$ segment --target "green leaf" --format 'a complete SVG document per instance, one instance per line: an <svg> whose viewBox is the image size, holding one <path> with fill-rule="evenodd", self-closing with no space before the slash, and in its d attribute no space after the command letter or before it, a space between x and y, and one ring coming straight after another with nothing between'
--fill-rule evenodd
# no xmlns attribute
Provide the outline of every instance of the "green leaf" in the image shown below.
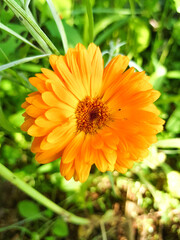
<svg viewBox="0 0 180 240"><path fill-rule="evenodd" d="M1 6L0 19L0 20L2 23L7 24L14 16L13 12L8 8L9 9L5 9L6 4L3 5L5 6Z"/></svg>
<svg viewBox="0 0 180 240"><path fill-rule="evenodd" d="M60 237L64 237L68 236L69 232L68 230L68 226L66 222L61 218L58 218L54 223L52 229L52 233L57 236Z"/></svg>
<svg viewBox="0 0 180 240"><path fill-rule="evenodd" d="M3 31L0 33L0 42L1 42L0 46L1 50L0 57L0 62L3 63L5 62L5 58L7 62L8 61L10 60L7 58L11 58L13 61L16 56L17 59L17 56L22 57L17 49L20 45L22 42L15 37L13 36L9 36L9 34L7 32ZM19 24L10 23L12 24L7 24L6 26L9 30L9 28L14 32L15 32L19 35L24 35L25 39L27 35L27 32L24 33L25 29L24 26L18 25ZM17 52L16 53L16 54L13 53Z"/></svg>
<svg viewBox="0 0 180 240"><path fill-rule="evenodd" d="M63 23L66 34L69 46L70 47L76 47L74 46L78 43L82 43L83 42L81 36L77 30L73 27L69 25L64 21L63 22Z"/></svg>
<svg viewBox="0 0 180 240"><path fill-rule="evenodd" d="M25 218L33 217L34 216L39 214L40 213L39 206L35 203L32 201L28 200L24 200L18 203L18 210L21 216Z"/></svg>

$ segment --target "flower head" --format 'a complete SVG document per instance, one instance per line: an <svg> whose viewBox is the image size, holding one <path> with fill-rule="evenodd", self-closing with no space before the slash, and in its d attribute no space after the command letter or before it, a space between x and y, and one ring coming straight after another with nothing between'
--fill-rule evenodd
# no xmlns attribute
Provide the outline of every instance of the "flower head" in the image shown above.
<svg viewBox="0 0 180 240"><path fill-rule="evenodd" d="M65 56L61 56L51 55L49 60L53 70L42 68L42 73L29 79L32 85L36 87L37 91L29 94L22 106L26 109L24 115L25 121L20 128L35 138L34 139L30 150L36 154L35 159L40 163L44 164L55 160L61 157L60 173L68 180L72 178L84 182L87 178L93 163L102 172L116 170L123 173L133 166L133 163L141 160L148 155L148 149L151 144L156 142L156 134L162 130L164 121L158 117L159 112L153 103L159 97L160 93L152 88L152 85L148 82L149 78L144 72L135 72L134 68L126 69L130 60L125 56L119 55L112 59L108 65L104 68L103 61L100 49L93 43L86 49L83 45L79 44L73 49L69 49Z"/></svg>

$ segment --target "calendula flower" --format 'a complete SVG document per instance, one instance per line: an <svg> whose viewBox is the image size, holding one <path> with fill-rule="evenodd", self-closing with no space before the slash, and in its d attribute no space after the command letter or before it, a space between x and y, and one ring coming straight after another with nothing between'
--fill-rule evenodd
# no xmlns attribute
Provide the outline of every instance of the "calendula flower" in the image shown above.
<svg viewBox="0 0 180 240"><path fill-rule="evenodd" d="M31 150L35 154L35 159L42 164L51 162L61 157L60 171L62 175L68 180L74 177L74 179L83 182L87 179L92 165L94 164L101 172L117 170L118 172L125 173L127 169L132 168L134 162L140 161L148 155L148 149L151 144L156 142L156 134L162 130L163 120L158 117L159 112L153 103L161 94L152 88L152 85L148 82L149 78L144 72L136 72L132 67L126 70L129 60L126 56L119 55L112 59L105 68L99 47L92 43L87 50L83 45L79 44L73 49L69 49L65 56L61 56L51 55L49 60L53 70L42 68L41 73L29 79L31 84L37 88L37 91L29 94L22 106L26 109L24 114L25 120L21 127L22 130L34 137Z"/></svg>

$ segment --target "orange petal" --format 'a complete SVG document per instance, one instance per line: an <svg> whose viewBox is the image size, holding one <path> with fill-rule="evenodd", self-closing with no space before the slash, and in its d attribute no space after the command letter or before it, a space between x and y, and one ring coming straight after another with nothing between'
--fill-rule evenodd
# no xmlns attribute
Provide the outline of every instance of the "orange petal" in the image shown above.
<svg viewBox="0 0 180 240"><path fill-rule="evenodd" d="M21 107L25 109L29 106L31 105L29 103L25 101L21 106Z"/></svg>
<svg viewBox="0 0 180 240"><path fill-rule="evenodd" d="M64 109L56 108L50 108L49 110L45 112L45 115L48 120L58 122L58 121L62 121L62 122L66 120L66 118L68 118L73 114L69 111L65 111Z"/></svg>
<svg viewBox="0 0 180 240"><path fill-rule="evenodd" d="M107 171L108 167L108 163L102 151L101 150L97 150L99 151L94 152L94 159L96 167L100 170L99 171L103 172Z"/></svg>
<svg viewBox="0 0 180 240"><path fill-rule="evenodd" d="M34 118L36 118L42 114L43 114L45 110L43 109L39 109L39 108L32 105L28 106L26 109L26 113L30 116Z"/></svg>
<svg viewBox="0 0 180 240"><path fill-rule="evenodd" d="M119 76L124 72L127 67L129 63L129 58L126 56L119 55L115 57L114 57L105 68L104 71L103 77L103 81L102 94L109 88L109 86L115 83L115 78L116 80L118 75Z"/></svg>
<svg viewBox="0 0 180 240"><path fill-rule="evenodd" d="M30 83L35 87L37 88L40 93L45 92L47 89L45 83L46 82L41 79L37 77L32 77L30 78L29 79Z"/></svg>
<svg viewBox="0 0 180 240"><path fill-rule="evenodd" d="M89 175L91 167L91 164L85 163L87 162L83 161L85 160L77 157L75 159L75 167L78 180L83 183L84 182L86 181Z"/></svg>
<svg viewBox="0 0 180 240"><path fill-rule="evenodd" d="M70 106L74 108L76 108L76 107L78 103L78 100L67 88L66 89L64 85L60 83L60 80L59 83L54 80L52 81L50 81L52 88L52 89L56 95L61 101Z"/></svg>
<svg viewBox="0 0 180 240"><path fill-rule="evenodd" d="M74 113L74 109L68 105L60 101L53 93L54 92L47 91L42 94L42 98L45 103L51 107L54 107L67 110L68 111L72 111L70 112Z"/></svg>
<svg viewBox="0 0 180 240"><path fill-rule="evenodd" d="M67 61L72 73L75 77L75 78L80 80L82 83L85 89L86 93L86 95L90 96L90 86L91 68L91 63L89 59L89 56L86 49L85 48L77 47L77 49L81 48L81 50L75 51L68 51L66 57Z"/></svg>
<svg viewBox="0 0 180 240"><path fill-rule="evenodd" d="M33 141L31 147L31 151L34 153L43 151L40 149L40 145L42 141L44 138L45 137L35 137Z"/></svg>
<svg viewBox="0 0 180 240"><path fill-rule="evenodd" d="M104 64L101 52L99 48L94 45L91 45L89 48L89 49L93 48L94 52L93 50L94 55L92 56L91 69L91 96L92 98L97 97L100 93L101 88L102 86L102 82L103 72Z"/></svg>
<svg viewBox="0 0 180 240"><path fill-rule="evenodd" d="M55 71L56 67L56 62L58 58L58 56L53 54L51 56L50 54L49 60L50 64L54 71Z"/></svg>
<svg viewBox="0 0 180 240"><path fill-rule="evenodd" d="M60 167L60 171L61 175L65 177L67 181L68 180L69 180L73 177L75 169L74 162L71 162L67 164L65 164L61 161Z"/></svg>
<svg viewBox="0 0 180 240"><path fill-rule="evenodd" d="M47 109L49 108L44 102L42 99L41 94L39 93L35 94L37 95L27 97L26 100L27 102L35 106L35 107L38 106L38 108L43 109Z"/></svg>
<svg viewBox="0 0 180 240"><path fill-rule="evenodd" d="M78 153L81 148L81 147L83 143L85 134L84 132L79 132L81 133L77 134L67 147L66 147L62 157L63 164L64 163L66 164L73 161L75 157Z"/></svg>
<svg viewBox="0 0 180 240"><path fill-rule="evenodd" d="M42 128L46 128L48 125L48 128L54 127L53 128L57 126L57 125L61 123L61 121L54 122L50 121L43 115L39 116L37 119L36 117L35 123L36 125Z"/></svg>
<svg viewBox="0 0 180 240"><path fill-rule="evenodd" d="M64 135L68 132L68 133L70 132L74 135L76 131L76 128L75 121L70 121L72 122L67 122L64 124L55 128L47 137L47 141L50 143L55 143L60 141Z"/></svg>
<svg viewBox="0 0 180 240"><path fill-rule="evenodd" d="M56 160L61 157L62 153L60 152L54 152L54 149L52 150L45 151L41 153L37 153L35 157L35 160L40 163L43 164L51 162L55 160Z"/></svg>
<svg viewBox="0 0 180 240"><path fill-rule="evenodd" d="M29 135L36 137L39 137L47 135L51 130L52 132L52 127L46 126L46 128L44 128L40 127L35 124L34 124L27 130L29 131L27 131Z"/></svg>
<svg viewBox="0 0 180 240"><path fill-rule="evenodd" d="M117 163L115 165L115 170L116 170L121 173L123 173L123 174L127 172L127 168L125 168L121 166Z"/></svg>
<svg viewBox="0 0 180 240"><path fill-rule="evenodd" d="M75 79L75 78L68 67L66 63L65 58L64 56L60 56L57 61L57 68L64 81L65 84L70 91L80 100L84 99L86 96L86 92L82 83L79 79Z"/></svg>
<svg viewBox="0 0 180 240"><path fill-rule="evenodd" d="M34 123L34 119L32 118L28 118L21 126L21 130L23 131L27 131Z"/></svg>

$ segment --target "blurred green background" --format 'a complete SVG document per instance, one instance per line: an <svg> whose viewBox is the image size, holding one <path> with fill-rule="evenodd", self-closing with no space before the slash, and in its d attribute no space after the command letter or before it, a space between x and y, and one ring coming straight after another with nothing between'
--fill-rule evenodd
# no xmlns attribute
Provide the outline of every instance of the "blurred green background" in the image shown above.
<svg viewBox="0 0 180 240"><path fill-rule="evenodd" d="M0 178L0 239L5 240L31 239L36 240L56 240L61 239L72 240L134 240L138 239L155 240L169 240L180 239L180 87L180 22L179 18L180 0L110 0L93 0L92 4L94 17L94 41L102 49L105 64L114 56L120 53L126 55L131 59L130 66L134 66L138 71L145 70L151 77L151 82L155 88L161 92L161 98L155 103L161 112L161 116L166 122L164 131L158 135L159 141L150 148L150 154L144 162L136 165L124 175L115 172L111 175L98 172L94 167L86 183L81 184L72 180L68 182L61 177L59 171L59 160L45 165L40 165L34 161L34 156L30 151L31 137L21 131L20 126L23 122L21 105L25 98L34 89L28 81L29 77L40 71L41 67L49 67L48 58L32 61L0 72L0 162L30 185L62 207L75 214L92 220L92 224L85 226L69 224L62 218L33 200L2 178ZM88 20L84 1L73 0L53 0L64 26L68 41L69 47L73 47L79 42L88 45ZM0 65L31 56L39 55L38 51L23 42L0 27ZM63 49L59 34L48 6L46 0L31 0L28 7L41 28L51 40L62 55ZM0 4L0 22L25 38L37 46L39 46L24 26L9 8L3 0ZM18 5L22 5L23 1L17 1Z"/></svg>

